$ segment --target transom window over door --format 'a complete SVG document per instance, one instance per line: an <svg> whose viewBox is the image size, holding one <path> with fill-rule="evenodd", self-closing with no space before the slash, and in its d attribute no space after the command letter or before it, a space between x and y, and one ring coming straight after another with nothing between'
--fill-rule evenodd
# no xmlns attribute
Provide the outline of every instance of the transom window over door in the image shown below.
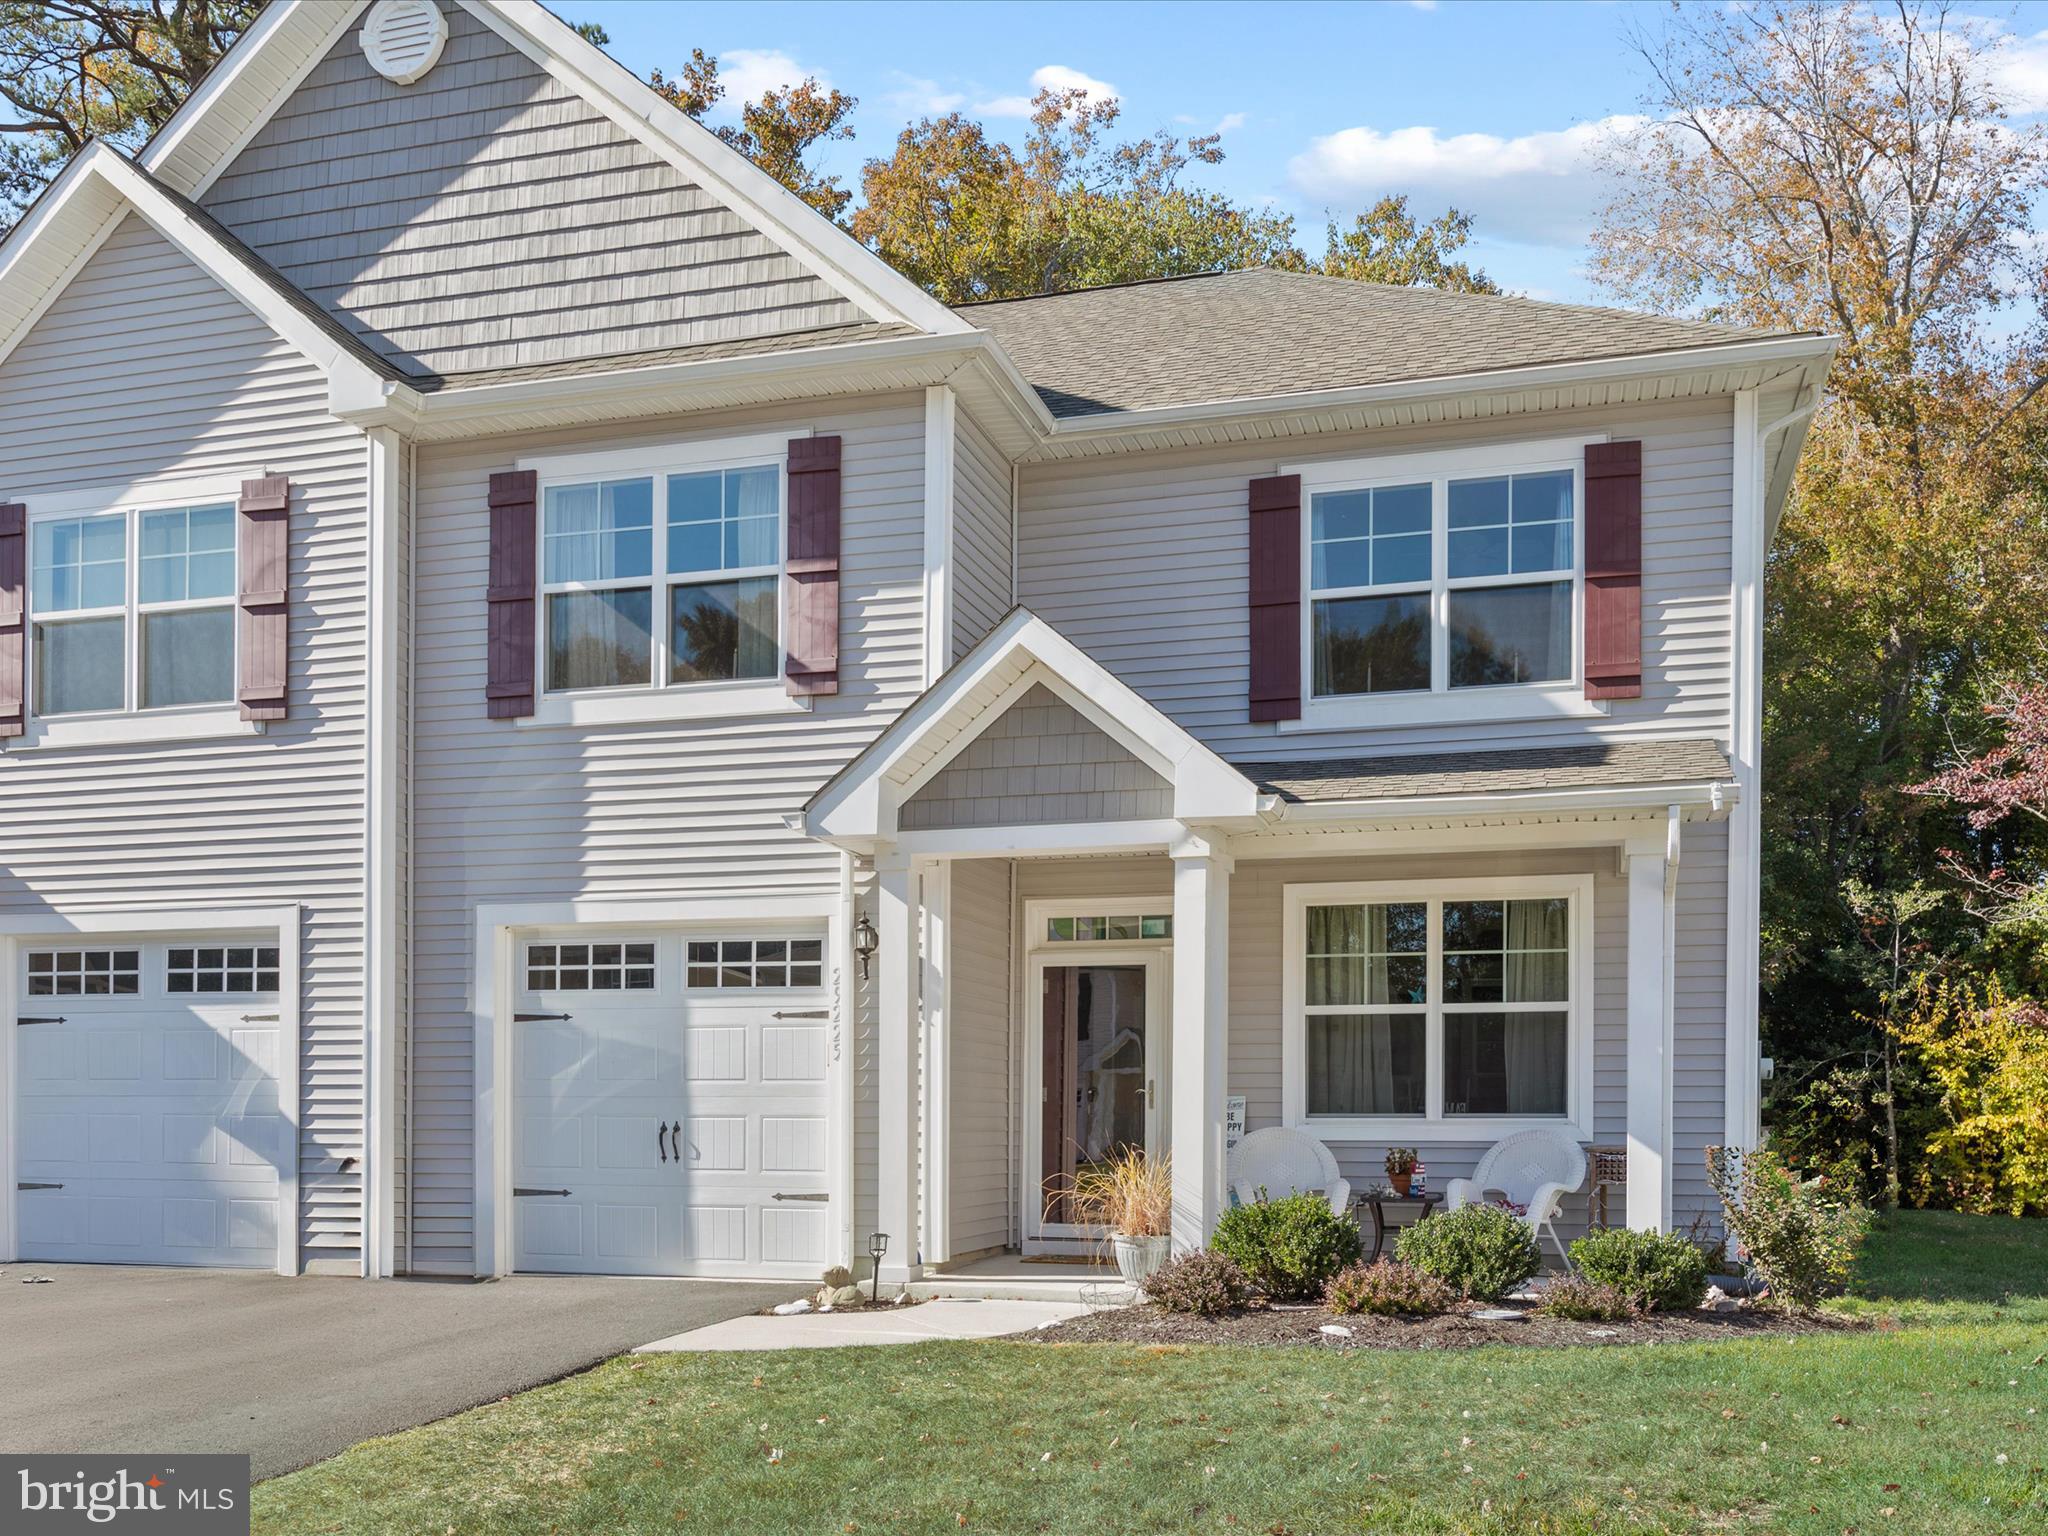
<svg viewBox="0 0 2048 1536"><path fill-rule="evenodd" d="M1439 884L1291 887L1288 896L1289 964L1285 1070L1290 1120L1333 1137L1475 1133L1511 1124L1561 1120L1583 1127L1590 1110L1590 877L1568 876Z"/></svg>
<svg viewBox="0 0 2048 1536"><path fill-rule="evenodd" d="M541 492L543 671L548 692L663 688L776 677L780 670L779 596L785 502L782 465L771 463L548 483Z"/></svg>
<svg viewBox="0 0 2048 1536"><path fill-rule="evenodd" d="M1304 468L1307 675L1313 701L1393 694L1426 695L1493 687L1570 684L1580 673L1577 642L1582 569L1580 444L1568 449L1492 450Z"/></svg>
<svg viewBox="0 0 2048 1536"><path fill-rule="evenodd" d="M232 502L40 517L31 521L30 595L35 711L45 717L229 703L235 696L236 527Z"/></svg>

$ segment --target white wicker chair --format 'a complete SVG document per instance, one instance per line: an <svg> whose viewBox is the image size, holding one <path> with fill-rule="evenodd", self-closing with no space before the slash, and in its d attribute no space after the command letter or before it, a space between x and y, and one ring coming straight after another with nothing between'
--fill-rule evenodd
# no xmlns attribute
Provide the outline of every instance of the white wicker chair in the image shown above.
<svg viewBox="0 0 2048 1536"><path fill-rule="evenodd" d="M1338 1163L1324 1142L1299 1130L1282 1127L1268 1127L1247 1134L1229 1156L1227 1174L1229 1185L1240 1203L1254 1203L1262 1187L1272 1199L1300 1192L1323 1193L1335 1215L1346 1216L1350 1205L1351 1187L1341 1174Z"/></svg>
<svg viewBox="0 0 2048 1536"><path fill-rule="evenodd" d="M1482 1156L1470 1179L1452 1178L1445 1188L1446 1211L1487 1202L1488 1193L1496 1192L1527 1208L1523 1218L1535 1235L1548 1234L1568 1272L1572 1266L1552 1223L1560 1211L1560 1196L1581 1188L1588 1168L1584 1151L1574 1139L1560 1131L1533 1129L1516 1133L1497 1143Z"/></svg>

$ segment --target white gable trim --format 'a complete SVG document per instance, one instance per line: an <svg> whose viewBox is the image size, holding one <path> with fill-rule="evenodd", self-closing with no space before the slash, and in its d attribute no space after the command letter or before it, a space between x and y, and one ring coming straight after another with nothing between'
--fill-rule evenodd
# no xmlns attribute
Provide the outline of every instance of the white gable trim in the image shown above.
<svg viewBox="0 0 2048 1536"><path fill-rule="evenodd" d="M0 252L0 292L38 253L39 244L69 235L83 250L68 261L65 270L0 336L1 364L127 212L133 212L323 372L333 393L384 395L387 381L250 268L242 256L174 202L118 152L97 141L82 150Z"/></svg>
<svg viewBox="0 0 2048 1536"><path fill-rule="evenodd" d="M958 334L973 328L704 127L687 116L535 0L457 0L464 8L605 112L618 125L707 189L788 251L807 259L818 276L877 319L899 321L936 334Z"/></svg>
<svg viewBox="0 0 2048 1536"><path fill-rule="evenodd" d="M897 809L1033 686L1044 685L1174 787L1174 817L1183 822L1215 822L1255 818L1259 808L1254 784L1028 609L1018 608L908 708L884 733L815 796L803 814L808 834L843 845L868 845L897 838Z"/></svg>

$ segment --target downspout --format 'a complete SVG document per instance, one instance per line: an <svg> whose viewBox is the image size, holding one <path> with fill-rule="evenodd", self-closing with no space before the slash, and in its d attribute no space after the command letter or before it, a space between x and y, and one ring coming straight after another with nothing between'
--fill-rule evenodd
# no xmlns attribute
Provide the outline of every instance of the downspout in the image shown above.
<svg viewBox="0 0 2048 1536"><path fill-rule="evenodd" d="M403 1005L406 1024L406 1044L404 1056L405 1240L405 1272L414 1273L416 1218L416 1120L417 954L413 894L414 823L416 819L415 766L417 758L417 690L418 480L416 439L407 437L407 532L408 586L405 635L407 655L406 788L403 834L405 853L403 890L406 918L407 972Z"/></svg>
<svg viewBox="0 0 2048 1536"><path fill-rule="evenodd" d="M839 854L839 971L844 980L836 998L837 1016L835 1111L837 1127L840 1208L838 1212L840 1263L853 1270L861 1251L856 1247L857 1165L857 1131L855 1123L854 1056L860 1013L860 986L854 954L856 913L854 855L842 849Z"/></svg>

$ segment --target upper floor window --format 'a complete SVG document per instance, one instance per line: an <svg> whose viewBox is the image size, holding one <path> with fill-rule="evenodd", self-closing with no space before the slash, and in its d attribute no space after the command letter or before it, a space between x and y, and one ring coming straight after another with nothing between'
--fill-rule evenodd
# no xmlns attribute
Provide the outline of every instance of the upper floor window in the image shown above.
<svg viewBox="0 0 2048 1536"><path fill-rule="evenodd" d="M1497 450L1484 456L1451 454L1390 464L1318 465L1305 487L1307 527L1306 673L1314 700L1386 694L1431 694L1501 686L1569 683L1576 675L1581 551L1578 455L1546 457L1538 449L1523 463Z"/></svg>
<svg viewBox="0 0 2048 1536"><path fill-rule="evenodd" d="M547 692L661 688L778 676L781 664L779 583L783 548L784 498L782 465L769 463L545 483L541 495L543 669Z"/></svg>
<svg viewBox="0 0 2048 1536"><path fill-rule="evenodd" d="M235 511L231 502L47 516L32 520L29 595L34 708L46 717L229 703L235 697Z"/></svg>

